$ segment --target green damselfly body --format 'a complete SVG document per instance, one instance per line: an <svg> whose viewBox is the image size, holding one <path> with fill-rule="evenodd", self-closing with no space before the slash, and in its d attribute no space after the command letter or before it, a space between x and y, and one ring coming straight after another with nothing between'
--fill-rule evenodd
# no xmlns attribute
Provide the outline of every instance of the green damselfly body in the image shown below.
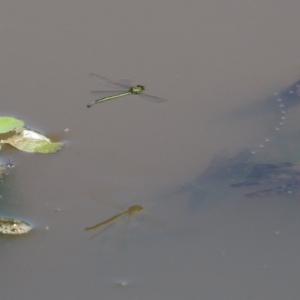
<svg viewBox="0 0 300 300"><path fill-rule="evenodd" d="M93 91L93 93L115 93L115 95L112 95L98 99L87 104L87 107L91 107L95 104L122 97L128 96L131 95L138 95L145 99L146 99L152 102L159 103L167 101L167 100L154 96L142 93L145 89L145 86L143 85L130 86L130 85L118 83L110 80L101 76L91 73L90 75L96 78L101 81L107 83L112 86L121 88L124 90L116 91Z"/></svg>

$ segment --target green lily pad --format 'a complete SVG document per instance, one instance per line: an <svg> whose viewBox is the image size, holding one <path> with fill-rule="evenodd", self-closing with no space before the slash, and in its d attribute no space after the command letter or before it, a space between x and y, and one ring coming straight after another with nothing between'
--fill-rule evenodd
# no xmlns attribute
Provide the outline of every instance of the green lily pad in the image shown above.
<svg viewBox="0 0 300 300"><path fill-rule="evenodd" d="M17 119L13 117L5 116L1 116L0 119L0 134L6 133L13 130L18 127L22 127L24 126L24 122L21 120Z"/></svg>
<svg viewBox="0 0 300 300"><path fill-rule="evenodd" d="M21 130L21 131L5 140L0 141L3 143L6 143L22 151L36 153L54 153L61 149L64 143L58 142L51 142L51 140L37 132L25 128Z"/></svg>

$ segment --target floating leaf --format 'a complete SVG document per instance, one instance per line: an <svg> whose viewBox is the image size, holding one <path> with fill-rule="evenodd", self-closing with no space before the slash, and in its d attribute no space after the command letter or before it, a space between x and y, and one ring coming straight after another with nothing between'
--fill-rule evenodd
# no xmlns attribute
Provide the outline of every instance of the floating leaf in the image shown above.
<svg viewBox="0 0 300 300"><path fill-rule="evenodd" d="M29 224L23 221L9 218L0 218L0 234L17 235L24 234L30 231L32 228Z"/></svg>
<svg viewBox="0 0 300 300"><path fill-rule="evenodd" d="M30 130L26 129L22 129L22 130L13 136L5 140L0 141L3 143L7 143L16 148L23 151L37 153L52 153L56 152L62 148L63 144L64 143L58 142L51 142L51 140L37 132Z"/></svg>
<svg viewBox="0 0 300 300"><path fill-rule="evenodd" d="M24 126L24 122L23 121L12 117L6 116L1 116L0 119L0 134L6 133L13 130L18 127L22 127Z"/></svg>

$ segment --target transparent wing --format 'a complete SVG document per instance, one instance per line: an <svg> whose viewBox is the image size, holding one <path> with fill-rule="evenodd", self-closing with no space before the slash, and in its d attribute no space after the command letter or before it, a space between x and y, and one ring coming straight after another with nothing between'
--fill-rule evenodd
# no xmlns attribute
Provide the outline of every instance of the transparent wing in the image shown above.
<svg viewBox="0 0 300 300"><path fill-rule="evenodd" d="M162 98L146 94L142 93L141 93L138 95L145 99L155 103L159 103L166 102L167 100Z"/></svg>
<svg viewBox="0 0 300 300"><path fill-rule="evenodd" d="M113 225L118 221L116 219L115 221L104 225L105 226L102 226L98 229L92 230L96 232L91 236L87 239L89 240L92 240L99 236L100 235L105 232L110 228L114 226Z"/></svg>
<svg viewBox="0 0 300 300"><path fill-rule="evenodd" d="M88 74L93 78L97 80L99 82L101 82L107 84L108 86L117 87L122 87L124 89L130 89L130 86L128 86L124 84L118 83L106 78L96 74L92 73Z"/></svg>
<svg viewBox="0 0 300 300"><path fill-rule="evenodd" d="M120 221L118 225L119 226L117 230L116 235L115 247L116 251L121 251L123 248L125 244L130 222L131 217L128 215L124 215Z"/></svg>
<svg viewBox="0 0 300 300"><path fill-rule="evenodd" d="M118 80L118 83L124 86L131 87L133 86L132 81L133 80L127 79L120 79L122 80Z"/></svg>
<svg viewBox="0 0 300 300"><path fill-rule="evenodd" d="M122 93L125 91L123 90L110 90L104 91L100 90L102 91L98 90L92 90L94 91L89 92L94 94L109 93L111 94L116 93ZM124 90L127 91L127 90L128 89Z"/></svg>
<svg viewBox="0 0 300 300"><path fill-rule="evenodd" d="M124 92L124 90L128 90L131 89L132 85L129 83L132 81L128 80L122 80L122 83L118 83L106 78L96 74L92 73L88 74L93 78L100 82L107 84L107 85L116 88L116 87L120 87L123 89L122 90L114 91L93 91L90 93L96 94L103 95L106 93L119 93ZM146 94L142 93L138 94L143 98L152 102L157 103L161 103L167 101L167 100L162 98Z"/></svg>

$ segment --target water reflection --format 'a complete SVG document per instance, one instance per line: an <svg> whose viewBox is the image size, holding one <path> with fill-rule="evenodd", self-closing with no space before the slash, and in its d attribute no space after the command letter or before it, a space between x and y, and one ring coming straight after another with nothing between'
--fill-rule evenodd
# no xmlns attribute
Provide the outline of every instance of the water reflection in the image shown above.
<svg viewBox="0 0 300 300"><path fill-rule="evenodd" d="M111 225L117 221L121 218L127 215L130 217L132 215L143 210L143 207L140 205L132 205L125 211L121 213L111 217L97 224L90 227L86 227L85 229L86 231L90 230L106 225Z"/></svg>

